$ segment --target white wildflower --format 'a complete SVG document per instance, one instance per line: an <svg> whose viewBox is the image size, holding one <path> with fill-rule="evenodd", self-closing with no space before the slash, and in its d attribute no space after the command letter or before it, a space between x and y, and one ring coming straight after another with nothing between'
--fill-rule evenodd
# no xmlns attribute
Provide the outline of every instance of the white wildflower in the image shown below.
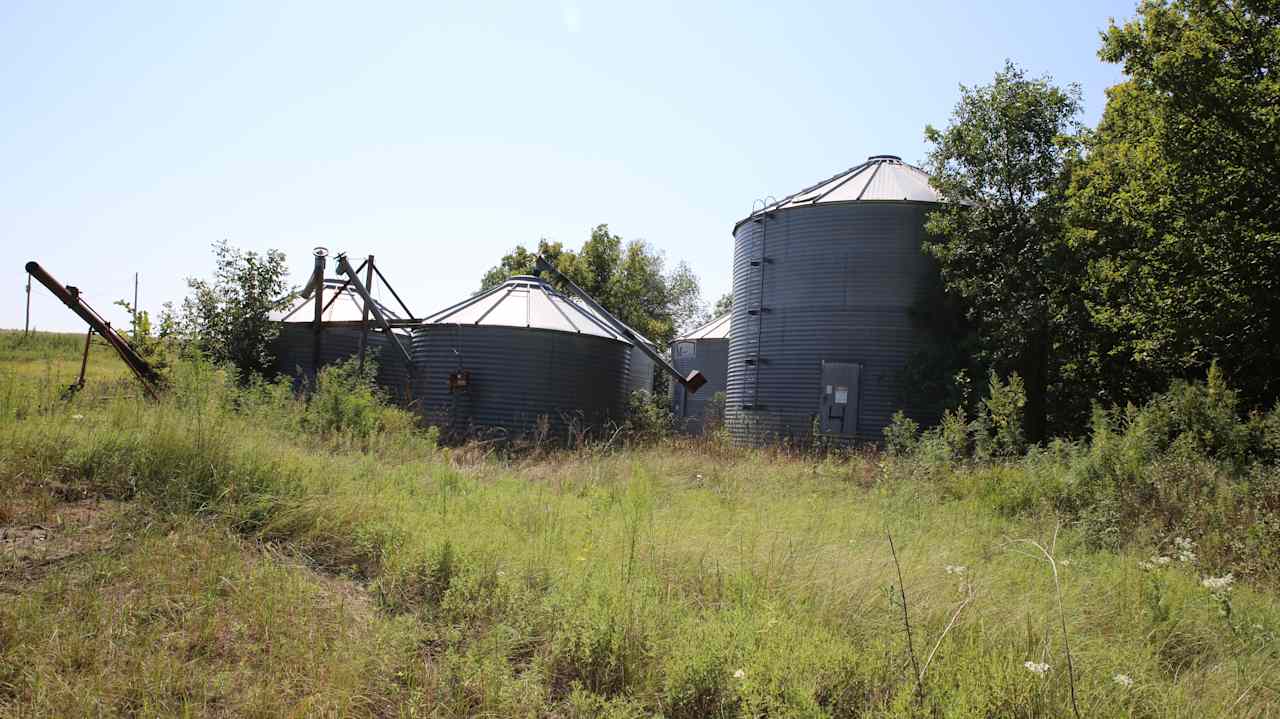
<svg viewBox="0 0 1280 719"><path fill-rule="evenodd" d="M1145 571L1149 571L1154 569L1154 565L1150 561L1142 560L1137 563L1139 568Z"/></svg>
<svg viewBox="0 0 1280 719"><path fill-rule="evenodd" d="M740 680L744 679L746 675L744 669L739 669L734 672L733 677L736 679Z"/></svg>
<svg viewBox="0 0 1280 719"><path fill-rule="evenodd" d="M1065 567L1070 566L1071 562L1069 559L1064 559L1060 561L1059 560L1058 564Z"/></svg>
<svg viewBox="0 0 1280 719"><path fill-rule="evenodd" d="M1133 686L1134 682L1131 676L1124 674L1115 674L1113 677L1113 681L1119 685L1128 688Z"/></svg>
<svg viewBox="0 0 1280 719"><path fill-rule="evenodd" d="M1150 561L1156 566L1164 566L1170 563L1173 560L1167 556L1153 556Z"/></svg>
<svg viewBox="0 0 1280 719"><path fill-rule="evenodd" d="M1047 663L1040 663L1029 661L1024 662L1024 667L1029 671L1038 675L1042 675L1049 671L1050 667Z"/></svg>
<svg viewBox="0 0 1280 719"><path fill-rule="evenodd" d="M1207 577L1202 580L1202 586L1215 592L1224 591L1229 591L1234 583L1234 578L1233 573L1229 573L1221 577Z"/></svg>
<svg viewBox="0 0 1280 719"><path fill-rule="evenodd" d="M1179 560L1184 563L1194 563L1196 560L1196 556L1193 550L1195 544L1191 539L1183 537L1179 537L1175 539L1175 545L1177 549L1177 556Z"/></svg>
<svg viewBox="0 0 1280 719"><path fill-rule="evenodd" d="M961 575L965 573L966 569L965 565L946 565L945 568L946 573L950 575L953 574L957 575Z"/></svg>
<svg viewBox="0 0 1280 719"><path fill-rule="evenodd" d="M84 419L84 416L81 414L73 414L72 416L71 414L71 419L75 421L79 421Z"/></svg>

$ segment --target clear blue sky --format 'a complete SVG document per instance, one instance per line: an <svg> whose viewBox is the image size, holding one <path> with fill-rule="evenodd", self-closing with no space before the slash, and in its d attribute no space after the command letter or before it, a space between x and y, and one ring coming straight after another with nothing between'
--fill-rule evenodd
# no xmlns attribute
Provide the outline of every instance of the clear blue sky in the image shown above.
<svg viewBox="0 0 1280 719"><path fill-rule="evenodd" d="M1096 59L1099 30L1133 14L1134 1L1031 2L631 3L369 3L265 2L120 4L9 0L0 5L0 268L0 327L22 327L24 262L33 258L121 322L111 300L131 296L133 272L141 273L142 307L152 310L185 294L184 277L210 273L210 243L223 238L242 248L285 250L297 283L305 278L312 246L375 255L415 312L422 315L474 292L483 272L511 247L546 237L575 247L602 221L626 238L643 238L699 274L708 301L730 288L731 226L764 194L782 196L881 152L921 161L926 150L921 128L946 123L960 84L984 84L1007 58L1085 90L1085 122L1094 123L1120 70ZM32 323L42 329L81 329L82 323L36 285Z"/></svg>

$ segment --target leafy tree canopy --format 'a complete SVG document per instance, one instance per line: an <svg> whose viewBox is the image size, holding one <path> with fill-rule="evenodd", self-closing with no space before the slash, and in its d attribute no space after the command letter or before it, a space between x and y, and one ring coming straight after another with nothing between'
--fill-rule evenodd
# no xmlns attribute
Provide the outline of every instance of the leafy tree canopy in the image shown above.
<svg viewBox="0 0 1280 719"><path fill-rule="evenodd" d="M1015 64L1007 63L988 86L960 88L961 97L946 129L926 128L926 138L933 146L927 158L933 184L948 203L928 217L926 251L939 261L946 289L963 300L990 362L1021 374L1026 383L1028 432L1033 440L1044 436L1047 407L1046 395L1061 341L1071 288L1071 259L1064 240L1062 179L1081 106L1078 86L1058 87L1048 78L1030 78Z"/></svg>
<svg viewBox="0 0 1280 719"><path fill-rule="evenodd" d="M1215 358L1255 403L1270 403L1280 396L1280 374L1275 373L1275 349L1280 342L1280 114L1280 4L1254 0L1155 0L1142 3L1134 20L1112 25L1103 35L1102 59L1123 65L1128 80L1110 90L1101 124L1087 139L1085 157L1072 180L1070 195L1073 247L1088 260L1087 294L1093 321L1117 339L1103 359L1126 385L1115 390L1137 400L1162 387L1170 377L1205 374Z"/></svg>
<svg viewBox="0 0 1280 719"><path fill-rule="evenodd" d="M711 311L711 318L720 317L728 313L732 310L733 302L733 293L729 292L722 295L715 303Z"/></svg>
<svg viewBox="0 0 1280 719"><path fill-rule="evenodd" d="M622 321L661 346L704 317L698 278L683 261L667 271L665 256L642 240L625 241L603 224L594 227L589 238L578 251L565 249L561 243L540 240L536 252L520 244L482 277L481 290L495 286L513 275L534 273L537 254L542 254L566 276Z"/></svg>
<svg viewBox="0 0 1280 719"><path fill-rule="evenodd" d="M231 363L246 377L252 374L265 375L270 371L274 360L270 348L279 328L267 317L289 293L285 256L281 251L270 250L265 253L247 252L231 246L224 240L213 245L216 266L212 280L188 278L190 293L184 300L177 320L177 333L184 343L202 352L215 361Z"/></svg>

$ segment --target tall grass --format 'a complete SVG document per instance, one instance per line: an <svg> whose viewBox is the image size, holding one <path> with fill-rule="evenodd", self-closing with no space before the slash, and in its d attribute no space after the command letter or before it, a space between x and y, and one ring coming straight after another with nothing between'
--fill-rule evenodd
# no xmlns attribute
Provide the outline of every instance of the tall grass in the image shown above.
<svg viewBox="0 0 1280 719"><path fill-rule="evenodd" d="M0 485L36 489L56 482L135 502L158 530L140 529L112 575L125 584L156 571L154 555L172 556L171 585L137 590L153 600L208 593L204 609L226 621L270 631L254 602L272 601L286 613L272 639L271 671L285 691L251 692L245 713L543 716L1060 716L1071 711L1061 620L1070 639L1080 711L1087 716L1193 716L1274 713L1280 602L1261 588L1240 584L1223 600L1201 584L1203 567L1177 559L1145 569L1152 545L1098 546L1084 529L1068 526L1056 538L1062 617L1053 574L1020 540L1049 544L1058 522L1054 505L1030 500L1009 511L1003 482L1053 474L1045 457L971 466L932 462L927 456L815 458L676 442L622 451L469 459L466 452L437 448L433 437L389 415L366 431L307 419L314 409L273 384L237 387L212 368L184 364L164 401L121 400L59 406L0 420ZM14 713L86 713L90 696L105 713L219 713L241 680L259 688L244 672L186 681L181 687L147 680L168 670L143 667L157 636L197 632L170 613L158 629L147 628L156 605L109 593L74 619L78 636L117 636L109 645L126 658L117 678L86 658L103 645L53 641L51 631L67 623L66 587L108 587L55 577L0 613L0 701ZM366 592L375 618L341 631L308 609L289 616L279 581L232 582L259 587L237 601L224 600L193 546L161 541L193 518L262 545L284 547L317 574L352 581ZM894 535L917 646L933 648L919 697L890 588L898 583L884 532ZM223 651L251 669L255 644L232 632ZM314 621L324 651L309 659L307 627Z"/></svg>

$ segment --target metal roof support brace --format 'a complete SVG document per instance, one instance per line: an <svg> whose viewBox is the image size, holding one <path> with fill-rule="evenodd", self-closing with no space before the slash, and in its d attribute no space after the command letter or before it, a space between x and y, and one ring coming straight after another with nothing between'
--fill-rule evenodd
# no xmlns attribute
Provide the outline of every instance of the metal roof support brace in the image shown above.
<svg viewBox="0 0 1280 719"><path fill-rule="evenodd" d="M369 259L369 263L373 270L382 281L404 311L407 318L413 319L415 316L400 297L392 285L385 277L373 262L372 254Z"/></svg>
<svg viewBox="0 0 1280 719"><path fill-rule="evenodd" d="M671 375L690 393L696 393L699 388L706 383L706 379L699 370L693 370L687 377L683 376L644 340L600 305L583 290L562 274L544 256L538 255L536 261L536 268L538 272L546 271L562 282L590 307L609 323L613 329L631 342Z"/></svg>
<svg viewBox="0 0 1280 719"><path fill-rule="evenodd" d="M312 362L312 381L317 383L321 361L323 324L322 320L324 308L324 276L327 252L324 248L317 248L312 252L315 258L312 277L310 285L315 294L314 303Z"/></svg>
<svg viewBox="0 0 1280 719"><path fill-rule="evenodd" d="M413 368L413 358L401 343L393 331L386 317L374 302L363 284L358 278L357 273L350 265L345 255L341 253L337 256L337 268L339 273L347 276L351 285L361 297L365 304L374 315L392 342L404 359L407 367Z"/></svg>
<svg viewBox="0 0 1280 719"><path fill-rule="evenodd" d="M361 331L358 354L358 371L363 374L368 338L369 306L367 302L363 303L361 321ZM365 280L367 289L371 289L373 286L372 282L374 269L374 255L369 255L365 263L367 267Z"/></svg>

